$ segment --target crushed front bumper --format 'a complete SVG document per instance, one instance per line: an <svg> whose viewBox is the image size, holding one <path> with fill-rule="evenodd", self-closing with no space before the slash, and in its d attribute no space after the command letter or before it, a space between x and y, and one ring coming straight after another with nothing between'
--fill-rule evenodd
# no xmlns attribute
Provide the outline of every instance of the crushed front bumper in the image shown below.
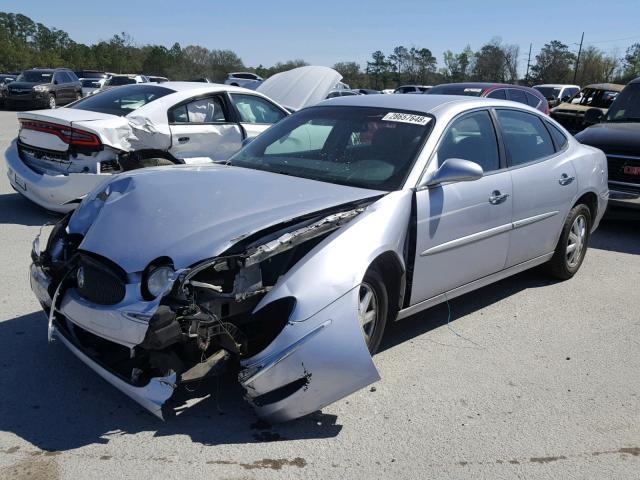
<svg viewBox="0 0 640 480"><path fill-rule="evenodd" d="M76 208L80 200L88 193L102 183L111 178L111 174L73 173L66 175L49 175L37 173L26 165L20 157L15 140L5 152L5 159L7 166L7 176L13 188L19 193L34 203L48 210L61 213L66 213Z"/></svg>

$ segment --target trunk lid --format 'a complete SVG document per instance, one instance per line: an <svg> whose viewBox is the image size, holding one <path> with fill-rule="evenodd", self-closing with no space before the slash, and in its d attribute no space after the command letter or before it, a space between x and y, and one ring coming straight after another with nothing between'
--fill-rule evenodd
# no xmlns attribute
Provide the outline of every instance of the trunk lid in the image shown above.
<svg viewBox="0 0 640 480"><path fill-rule="evenodd" d="M104 144L104 134L103 129L91 127L91 122L108 120L116 122L120 124L122 121L121 117L113 115L65 107L52 110L40 110L24 112L19 112L17 116L18 120L27 120L83 129L99 136ZM64 142L61 138L54 134L30 129L21 128L19 134L19 138L22 143L29 146L54 151L65 152L69 149L69 144ZM79 122L83 122L80 126Z"/></svg>

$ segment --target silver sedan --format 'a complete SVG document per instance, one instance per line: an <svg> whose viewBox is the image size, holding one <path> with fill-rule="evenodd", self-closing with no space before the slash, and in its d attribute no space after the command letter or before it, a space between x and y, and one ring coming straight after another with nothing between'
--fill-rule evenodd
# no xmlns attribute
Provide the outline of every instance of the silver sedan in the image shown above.
<svg viewBox="0 0 640 480"><path fill-rule="evenodd" d="M247 398L259 415L271 421L285 421L313 412L379 379L371 354L378 349L386 324L526 269L543 264L555 278L570 279L585 259L589 238L605 211L608 196L606 160L601 151L578 143L552 119L525 105L498 100L443 96L378 96L340 97L297 112L260 135L227 162L208 166L159 167L119 175L87 196L78 209L33 244L32 287L48 316L50 338L57 338L102 377L160 417L171 411L174 390L235 367Z"/></svg>

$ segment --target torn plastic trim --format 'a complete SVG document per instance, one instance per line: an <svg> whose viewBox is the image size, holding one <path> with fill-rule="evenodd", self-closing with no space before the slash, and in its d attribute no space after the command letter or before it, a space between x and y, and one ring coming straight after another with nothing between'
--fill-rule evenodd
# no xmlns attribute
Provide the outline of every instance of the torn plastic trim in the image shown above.
<svg viewBox="0 0 640 480"><path fill-rule="evenodd" d="M170 399L177 387L176 382L176 374L172 373L164 377L154 377L143 387L136 387L126 382L110 372L90 358L72 343L59 329L54 326L52 331L56 338L61 340L64 345L77 357L110 384L135 401L160 419L164 420L163 407L166 401Z"/></svg>
<svg viewBox="0 0 640 480"><path fill-rule="evenodd" d="M247 365L240 373L238 378L240 382L245 388L271 369L287 358L325 328L331 324L333 320L329 319L316 327L299 339L284 349L269 356L254 364Z"/></svg>

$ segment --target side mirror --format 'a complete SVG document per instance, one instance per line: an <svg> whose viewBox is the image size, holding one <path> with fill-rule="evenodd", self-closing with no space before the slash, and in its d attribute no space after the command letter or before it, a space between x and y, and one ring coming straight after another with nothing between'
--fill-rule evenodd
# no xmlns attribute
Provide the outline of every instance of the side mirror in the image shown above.
<svg viewBox="0 0 640 480"><path fill-rule="evenodd" d="M474 162L467 160L456 158L450 158L445 160L435 173L421 182L420 186L431 186L449 182L473 181L482 178L483 174L483 170L481 166Z"/></svg>
<svg viewBox="0 0 640 480"><path fill-rule="evenodd" d="M58 80L53 80L53 84L57 85L59 83Z"/></svg>
<svg viewBox="0 0 640 480"><path fill-rule="evenodd" d="M604 116L603 112L597 108L592 108L587 110L584 117L584 123L586 124L593 125L601 122Z"/></svg>

